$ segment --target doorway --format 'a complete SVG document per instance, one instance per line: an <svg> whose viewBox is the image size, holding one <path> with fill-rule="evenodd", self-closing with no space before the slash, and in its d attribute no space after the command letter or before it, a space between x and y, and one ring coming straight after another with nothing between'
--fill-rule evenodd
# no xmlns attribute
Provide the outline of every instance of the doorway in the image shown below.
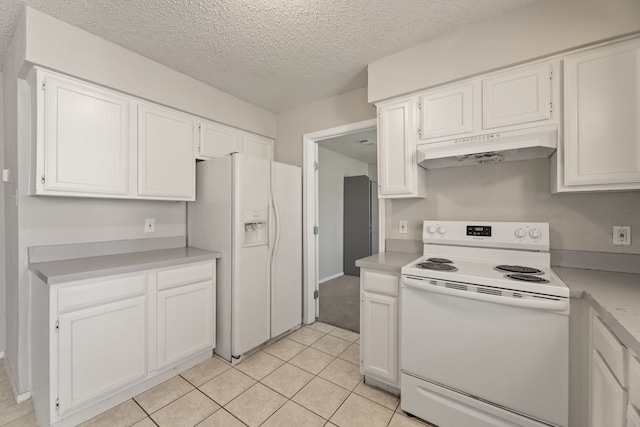
<svg viewBox="0 0 640 427"><path fill-rule="evenodd" d="M340 291L354 293L356 307L351 309L346 307L342 310L356 315L359 308L359 280L357 276L345 275L344 232L344 177L360 176L355 181L377 182L376 143L376 119L365 121L304 135L303 193L304 213L304 299L303 310L305 323L311 323L322 317L320 285L330 285L332 281L345 281L352 291L339 287L346 283L333 283ZM369 234L373 236L372 253L384 250L384 204L375 198L372 202L376 204L375 215L378 220L372 227ZM333 297L336 301L343 301L343 297L338 294ZM377 195L375 183L372 192Z"/></svg>

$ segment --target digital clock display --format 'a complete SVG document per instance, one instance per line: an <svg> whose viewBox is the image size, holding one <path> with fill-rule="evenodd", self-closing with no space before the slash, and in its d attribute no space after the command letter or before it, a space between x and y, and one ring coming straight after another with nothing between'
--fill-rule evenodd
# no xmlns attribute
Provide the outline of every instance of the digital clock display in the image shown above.
<svg viewBox="0 0 640 427"><path fill-rule="evenodd" d="M466 235L469 236L474 236L491 237L492 233L491 235L492 227L490 226L483 226L467 225L466 230Z"/></svg>

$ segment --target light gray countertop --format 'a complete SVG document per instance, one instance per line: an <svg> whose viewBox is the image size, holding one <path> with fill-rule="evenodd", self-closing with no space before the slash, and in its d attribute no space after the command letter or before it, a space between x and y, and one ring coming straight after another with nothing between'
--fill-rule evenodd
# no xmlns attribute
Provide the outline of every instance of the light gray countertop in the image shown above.
<svg viewBox="0 0 640 427"><path fill-rule="evenodd" d="M356 266L362 268L372 269L400 273L402 267L420 257L421 254L400 252L382 252L356 261Z"/></svg>
<svg viewBox="0 0 640 427"><path fill-rule="evenodd" d="M640 274L552 266L553 271L565 282L570 289L572 298L587 298L607 325L629 349L640 355ZM397 252L383 252L356 261L356 265L360 267L400 273L401 267L418 258L421 254Z"/></svg>
<svg viewBox="0 0 640 427"><path fill-rule="evenodd" d="M29 264L29 269L44 282L51 285L65 282L95 278L105 276L166 267L189 263L216 259L221 257L221 253L188 247L165 249L99 256L33 263Z"/></svg>
<svg viewBox="0 0 640 427"><path fill-rule="evenodd" d="M640 356L640 274L593 270L564 267L552 267L553 271L565 282L570 289L572 298L586 298L598 313L607 326L611 329L624 345Z"/></svg>

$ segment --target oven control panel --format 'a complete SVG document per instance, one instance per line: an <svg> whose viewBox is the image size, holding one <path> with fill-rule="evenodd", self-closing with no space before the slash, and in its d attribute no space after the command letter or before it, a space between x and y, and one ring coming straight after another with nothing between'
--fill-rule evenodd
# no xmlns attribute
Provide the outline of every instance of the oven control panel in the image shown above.
<svg viewBox="0 0 640 427"><path fill-rule="evenodd" d="M540 251L549 251L549 224L541 222L497 222L475 221L441 221L425 220L423 226L423 243L486 247L525 249L532 249Z"/></svg>

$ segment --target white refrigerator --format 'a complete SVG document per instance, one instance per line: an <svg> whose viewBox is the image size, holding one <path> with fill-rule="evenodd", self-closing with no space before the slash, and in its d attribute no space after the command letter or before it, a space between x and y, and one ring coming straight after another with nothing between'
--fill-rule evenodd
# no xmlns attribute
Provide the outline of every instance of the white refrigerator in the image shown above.
<svg viewBox="0 0 640 427"><path fill-rule="evenodd" d="M188 246L221 252L223 256L217 261L216 304L216 354L237 364L246 353L270 340L300 325L302 318L302 196L301 171L299 167L270 161L260 158L236 153L229 156L197 163L196 201L187 203Z"/></svg>

